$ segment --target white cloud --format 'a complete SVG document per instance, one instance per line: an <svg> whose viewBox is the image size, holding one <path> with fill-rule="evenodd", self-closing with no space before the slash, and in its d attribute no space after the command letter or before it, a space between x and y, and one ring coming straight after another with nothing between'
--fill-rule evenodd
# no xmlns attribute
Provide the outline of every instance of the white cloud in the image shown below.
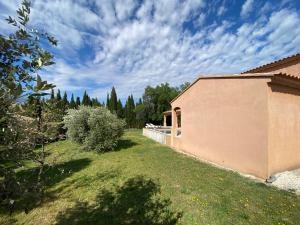
<svg viewBox="0 0 300 225"><path fill-rule="evenodd" d="M252 10L254 5L252 4L254 4L254 0L246 0L243 5L241 11L241 17L245 17L243 18L247 17Z"/></svg>
<svg viewBox="0 0 300 225"><path fill-rule="evenodd" d="M226 13L227 9L225 5L225 2L223 2L221 6L219 8L217 12L217 15L220 16L224 15Z"/></svg>
<svg viewBox="0 0 300 225"><path fill-rule="evenodd" d="M32 20L34 24L51 32L60 40L56 65L49 67L42 75L48 80L56 84L60 89L71 91L88 90L91 95L104 98L113 84L117 89L118 95L124 98L132 93L137 97L141 96L146 85L156 85L162 82L168 82L175 86L187 81L191 81L200 74L225 73L237 73L272 60L278 56L285 56L300 50L299 26L300 22L299 12L286 8L268 14L258 13L259 18L251 23L237 23L231 18L227 19L220 16L211 20L207 10L210 3L196 0L170 0L162 1L146 0L141 3L129 0L124 4L119 0L112 1L82 0L34 0ZM247 0L242 8L243 15L249 15L253 7L253 1ZM230 7L222 3L213 13L223 15ZM183 23L192 21L195 30L188 29ZM13 4L7 4L6 8L14 8Z"/></svg>

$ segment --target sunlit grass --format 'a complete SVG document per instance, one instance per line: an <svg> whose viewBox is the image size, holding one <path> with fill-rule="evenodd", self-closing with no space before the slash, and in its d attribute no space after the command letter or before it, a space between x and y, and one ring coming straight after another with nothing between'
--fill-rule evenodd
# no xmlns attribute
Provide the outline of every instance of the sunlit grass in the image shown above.
<svg viewBox="0 0 300 225"><path fill-rule="evenodd" d="M108 224L135 224L130 216L142 213L146 215L151 214L152 209L144 207L142 212L132 212L138 204L151 203L150 198L155 197L162 201L170 199L172 203L167 206L171 213L183 212L178 224L281 224L300 224L300 198L294 194L278 190L242 177L236 173L219 169L180 154L167 147L154 142L142 136L141 131L133 130L126 133L117 151L101 154L83 151L80 146L69 141L63 141L47 145L47 151L52 153L47 160L56 160L57 166L49 172L51 179L47 181L47 193L44 203L40 206L32 210L27 216L22 212L16 212L12 217L1 215L0 224L11 224L14 220L21 224ZM119 213L119 220L114 220L109 216L116 217L115 212ZM114 204L110 204L109 197ZM158 210L164 209L162 205ZM123 223L119 222L124 218ZM158 211L163 215L163 211Z"/></svg>

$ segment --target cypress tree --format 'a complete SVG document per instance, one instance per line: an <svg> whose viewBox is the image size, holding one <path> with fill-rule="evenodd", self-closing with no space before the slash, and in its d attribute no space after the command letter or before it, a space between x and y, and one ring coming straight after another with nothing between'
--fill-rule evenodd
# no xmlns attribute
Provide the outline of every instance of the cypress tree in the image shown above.
<svg viewBox="0 0 300 225"><path fill-rule="evenodd" d="M140 97L139 100L136 105L137 107L137 105L141 105L142 103L142 99Z"/></svg>
<svg viewBox="0 0 300 225"><path fill-rule="evenodd" d="M117 115L119 118L123 118L124 117L123 113L124 114L123 110L123 106L121 101L119 98L117 105Z"/></svg>
<svg viewBox="0 0 300 225"><path fill-rule="evenodd" d="M85 90L82 100L82 104L86 106L89 106L90 104L90 99L86 91Z"/></svg>
<svg viewBox="0 0 300 225"><path fill-rule="evenodd" d="M110 103L109 98L109 94L107 93L106 107L108 110L110 106L110 104L109 101Z"/></svg>
<svg viewBox="0 0 300 225"><path fill-rule="evenodd" d="M128 127L131 128L135 127L136 123L135 114L135 105L134 100L132 95L131 95L129 96L128 97L128 98L126 102L125 109L125 120L127 124Z"/></svg>
<svg viewBox="0 0 300 225"><path fill-rule="evenodd" d="M72 92L69 108L70 106L71 109L75 109L76 108L76 104L74 100L74 96Z"/></svg>
<svg viewBox="0 0 300 225"><path fill-rule="evenodd" d="M112 87L112 88L109 104L109 108L111 112L117 112L117 106L118 104L117 95L114 87Z"/></svg>
<svg viewBox="0 0 300 225"><path fill-rule="evenodd" d="M66 106L70 105L69 104L67 97L67 94L65 90L63 98L62 102L63 100L63 105Z"/></svg>
<svg viewBox="0 0 300 225"><path fill-rule="evenodd" d="M56 96L56 99L59 101L63 100L62 99L60 91L60 90L59 88Z"/></svg>
<svg viewBox="0 0 300 225"><path fill-rule="evenodd" d="M55 89L51 89L51 95L50 99L53 100L55 99L54 90Z"/></svg>
<svg viewBox="0 0 300 225"><path fill-rule="evenodd" d="M75 105L76 103L76 108L80 108L79 107L81 104L80 97L77 97L76 100Z"/></svg>
<svg viewBox="0 0 300 225"><path fill-rule="evenodd" d="M93 107L97 107L101 106L101 105L98 100L97 98L92 98L92 101L91 102Z"/></svg>

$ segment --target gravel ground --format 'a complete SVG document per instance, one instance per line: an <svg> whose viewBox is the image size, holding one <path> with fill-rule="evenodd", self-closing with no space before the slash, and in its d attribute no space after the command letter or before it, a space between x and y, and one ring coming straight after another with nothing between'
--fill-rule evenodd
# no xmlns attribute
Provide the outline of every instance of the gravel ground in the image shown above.
<svg viewBox="0 0 300 225"><path fill-rule="evenodd" d="M275 175L275 181L270 185L273 185L281 189L287 190L289 191L293 191L297 194L300 195L300 169L296 169L298 170L288 171L283 172Z"/></svg>

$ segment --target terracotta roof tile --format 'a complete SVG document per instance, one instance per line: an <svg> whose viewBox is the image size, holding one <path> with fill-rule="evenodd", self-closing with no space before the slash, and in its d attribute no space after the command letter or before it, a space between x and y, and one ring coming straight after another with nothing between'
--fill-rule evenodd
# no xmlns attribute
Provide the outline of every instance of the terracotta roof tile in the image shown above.
<svg viewBox="0 0 300 225"><path fill-rule="evenodd" d="M300 59L300 53L296 53L296 54L280 59L266 64L260 66L246 71L244 72L242 72L242 74L247 73L249 73L264 72L260 70L268 69L272 67L280 65L296 60Z"/></svg>

